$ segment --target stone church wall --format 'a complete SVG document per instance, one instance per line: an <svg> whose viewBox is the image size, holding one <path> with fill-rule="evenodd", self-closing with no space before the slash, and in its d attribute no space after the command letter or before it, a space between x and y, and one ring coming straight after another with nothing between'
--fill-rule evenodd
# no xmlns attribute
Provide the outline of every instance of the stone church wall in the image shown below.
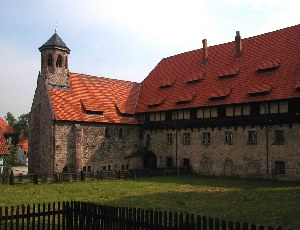
<svg viewBox="0 0 300 230"><path fill-rule="evenodd" d="M36 173L42 176L49 176L52 171L53 158L52 156L53 138L52 126L53 128L51 105L49 104L48 89L45 83L45 77L39 73L39 76L31 111L31 117L29 123L30 130L29 143L29 153L28 167L29 173Z"/></svg>
<svg viewBox="0 0 300 230"><path fill-rule="evenodd" d="M136 151L140 149L141 145L141 141L139 138L141 127L136 125L125 125L90 123L58 122L55 126L55 164L54 171L59 172L77 172L82 170L85 165L87 170L88 166L90 166L92 171L99 171L104 169L109 170L121 170L123 167L136 168L141 166L141 159L130 157ZM122 136L118 136L121 128Z"/></svg>

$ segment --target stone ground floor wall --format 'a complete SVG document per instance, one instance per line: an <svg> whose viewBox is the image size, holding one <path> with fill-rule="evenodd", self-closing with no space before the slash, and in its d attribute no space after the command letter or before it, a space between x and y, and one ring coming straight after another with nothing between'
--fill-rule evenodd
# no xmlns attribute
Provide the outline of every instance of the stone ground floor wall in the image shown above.
<svg viewBox="0 0 300 230"><path fill-rule="evenodd" d="M176 167L176 157L177 159L177 166L183 166L189 164L195 172L205 175L218 176L255 177L260 178L275 178L280 177L295 180L300 180L300 150L299 146L300 140L300 124L295 124L291 126L286 125L278 126L278 125L263 127L259 126L251 127L234 127L210 128L190 129L177 131L177 148L176 145L176 130L161 130L153 131L146 130L145 137L150 137L149 148L156 155L158 167L166 167L172 160L172 165ZM249 131L256 131L257 143L249 143ZM282 131L284 141L279 143L275 141L276 131ZM232 143L226 143L226 132L232 132ZM204 133L210 133L210 143L205 145L204 141ZM167 134L172 134L172 144L167 144ZM188 135L184 133L189 133L190 139L190 143L184 143L184 139Z"/></svg>
<svg viewBox="0 0 300 230"><path fill-rule="evenodd" d="M141 148L140 132L141 126L131 125L101 124L89 123L80 123L63 122L55 124L55 147L54 172L77 172L82 170L86 171L109 170L120 170L141 167L141 158L133 157L135 152Z"/></svg>

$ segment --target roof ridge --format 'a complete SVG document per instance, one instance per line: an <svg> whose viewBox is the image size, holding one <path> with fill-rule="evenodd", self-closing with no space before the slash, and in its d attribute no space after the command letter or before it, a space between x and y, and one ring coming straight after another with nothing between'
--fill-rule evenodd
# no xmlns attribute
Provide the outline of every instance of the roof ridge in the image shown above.
<svg viewBox="0 0 300 230"><path fill-rule="evenodd" d="M300 26L300 24L295 25L291 26L290 26L283 28L268 32L252 36L248 37L242 38L242 40L246 39L250 39L253 38L270 34L278 32L283 30L290 29L294 27ZM167 59L175 57L186 54L188 53L202 50L202 48L199 48L191 50L176 54L172 55L162 58L160 62L158 64ZM208 49L212 47L216 47L229 44L234 42L234 40L231 41L222 43L209 46L207 46L207 50Z"/></svg>
<svg viewBox="0 0 300 230"><path fill-rule="evenodd" d="M140 83L132 81L125 80L113 78L108 77L98 76L87 74L72 72L68 72L71 74L75 74L83 76L81 77L93 78L102 79L106 79L116 81L118 81L132 83L140 84Z"/></svg>

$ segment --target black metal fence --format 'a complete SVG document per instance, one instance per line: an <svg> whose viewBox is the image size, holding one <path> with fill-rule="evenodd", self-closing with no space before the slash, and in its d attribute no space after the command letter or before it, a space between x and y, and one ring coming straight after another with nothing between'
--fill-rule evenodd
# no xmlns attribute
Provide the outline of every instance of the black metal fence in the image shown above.
<svg viewBox="0 0 300 230"><path fill-rule="evenodd" d="M185 175L193 173L190 167L184 167L182 168L174 168L152 169L142 169L130 170L108 171L110 170L104 171L99 171L83 172L83 171L76 173L54 173L50 178L46 178L42 176L36 174L20 175L13 175L12 171L9 176L0 176L0 183L4 183L13 185L16 184L23 184L32 183L36 184L41 183L56 183L70 181L68 182L77 181L91 180L110 179L133 179L141 177L161 176L176 175Z"/></svg>
<svg viewBox="0 0 300 230"><path fill-rule="evenodd" d="M66 202L49 204L45 204L11 207L0 208L0 230L15 229L17 230L22 229L49 229L84 230L86 229L91 230L96 229L115 230L119 229L130 230L148 230L152 229L163 230L235 230L282 230L282 227L274 228L271 226L266 227L253 224L228 221L220 220L216 218L184 213L134 208L127 208L107 206L93 203L77 202Z"/></svg>

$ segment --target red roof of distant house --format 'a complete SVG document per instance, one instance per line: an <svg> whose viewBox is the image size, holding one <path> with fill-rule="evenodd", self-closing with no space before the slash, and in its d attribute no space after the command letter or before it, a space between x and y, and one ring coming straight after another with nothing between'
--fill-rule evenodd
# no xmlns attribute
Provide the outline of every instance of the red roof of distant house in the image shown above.
<svg viewBox="0 0 300 230"><path fill-rule="evenodd" d="M176 109L193 107L212 106L224 104L246 103L264 100L277 100L296 97L300 97L300 68L296 68L300 65L300 46L299 42L300 32L300 25L297 25L276 31L248 38L242 39L242 45L243 49L241 58L236 58L236 50L235 41L223 44L212 46L207 48L208 56L207 64L205 66L202 61L202 49L192 51L180 54L163 59L151 72L146 79L142 82L136 110L137 113L155 111ZM182 95L189 93L193 95L196 92L195 96L186 103L178 103L178 98ZM184 98L179 100L189 100ZM193 82L188 85L187 82Z"/></svg>
<svg viewBox="0 0 300 230"><path fill-rule="evenodd" d="M2 132L6 134L15 134L17 133L11 126L7 124L7 122L0 117L0 127L2 128Z"/></svg>
<svg viewBox="0 0 300 230"><path fill-rule="evenodd" d="M7 134L16 133L16 132L12 127L7 124L5 120L3 120L0 116L0 155L3 155L8 154L8 147L6 141L4 137L4 134Z"/></svg>
<svg viewBox="0 0 300 230"><path fill-rule="evenodd" d="M114 123L133 124L138 124L137 118L131 117L134 113L140 86L140 84L138 83L101 77L97 77L74 73L70 73L70 90L55 88L57 87L49 88L51 101L56 120L94 122Z"/></svg>
<svg viewBox="0 0 300 230"><path fill-rule="evenodd" d="M17 145L18 147L22 147L26 153L27 155L28 151L28 139L24 139L24 140L18 143Z"/></svg>

